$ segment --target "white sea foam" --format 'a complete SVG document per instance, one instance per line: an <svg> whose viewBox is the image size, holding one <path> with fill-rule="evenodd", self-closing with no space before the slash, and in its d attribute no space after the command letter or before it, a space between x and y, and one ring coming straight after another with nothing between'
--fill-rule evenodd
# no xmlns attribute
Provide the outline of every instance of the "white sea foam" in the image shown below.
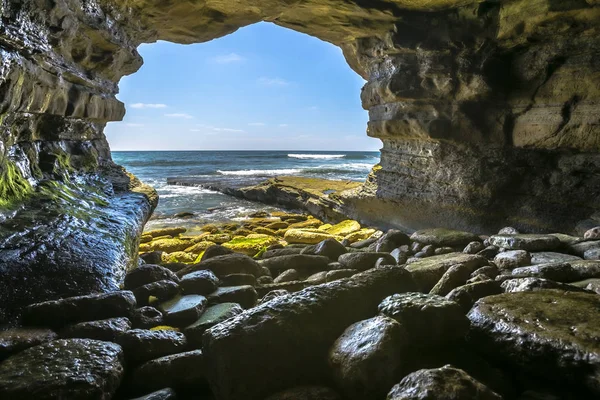
<svg viewBox="0 0 600 400"><path fill-rule="evenodd" d="M204 194L214 194L219 193L204 188L193 186L183 186L167 185L157 189L159 193L160 198L174 198L184 196Z"/></svg>
<svg viewBox="0 0 600 400"><path fill-rule="evenodd" d="M301 169L274 169L272 170L239 170L235 171L221 170L217 170L218 173L224 175L255 176L275 175L279 175L296 174L302 171Z"/></svg>
<svg viewBox="0 0 600 400"><path fill-rule="evenodd" d="M307 159L334 159L343 158L347 156L343 154L342 155L330 154L329 154L290 154L286 155L290 158Z"/></svg>

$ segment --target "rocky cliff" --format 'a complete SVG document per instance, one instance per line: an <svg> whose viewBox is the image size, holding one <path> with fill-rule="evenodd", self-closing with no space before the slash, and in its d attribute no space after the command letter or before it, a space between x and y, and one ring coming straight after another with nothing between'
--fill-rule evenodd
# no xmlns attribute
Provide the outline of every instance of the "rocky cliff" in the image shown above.
<svg viewBox="0 0 600 400"><path fill-rule="evenodd" d="M28 270L31 275L83 262L93 271L121 271L135 259L135 236L151 210L152 193L137 194L121 184L126 175L116 180L107 142L102 132L106 122L121 120L126 109L116 98L120 77L135 72L143 63L136 49L139 44L163 40L181 43L199 43L223 36L252 23L267 21L318 37L341 47L350 66L368 81L360 97L370 116L367 134L383 141L381 168L346 201L354 214L371 221L411 229L439 225L481 231L494 229L508 223L527 230L573 230L578 222L599 212L600 180L600 2L596 0L350 0L169 1L157 0L0 0L0 205L4 209L0 229L0 269L19 292L27 283L20 271ZM88 240L55 241L55 246L45 246L46 235L37 236L30 232L53 232L58 217L72 230L79 226L65 218L60 198L76 187L70 207ZM96 221L103 221L113 237L101 240L94 232ZM79 244L103 243L90 254L72 251ZM70 286L43 296L53 297L79 291ZM107 287L92 280L91 289L102 290ZM94 203L95 215L84 205ZM20 218L34 209L35 217ZM128 216L113 216L116 208ZM99 191L102 202L92 201ZM36 199L46 195L43 206ZM24 251L30 245L38 250Z"/></svg>

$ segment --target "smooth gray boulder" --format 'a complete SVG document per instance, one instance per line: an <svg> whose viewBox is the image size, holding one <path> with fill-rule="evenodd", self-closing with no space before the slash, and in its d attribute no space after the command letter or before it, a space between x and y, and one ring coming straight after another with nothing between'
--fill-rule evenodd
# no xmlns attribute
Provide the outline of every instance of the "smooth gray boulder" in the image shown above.
<svg viewBox="0 0 600 400"><path fill-rule="evenodd" d="M478 268L488 265L488 260L482 256L459 253L448 253L450 254L439 255L417 260L406 265L406 269L412 274L413 278L422 292L429 292L442 277L447 270L451 267L458 264L463 265L468 268L471 273Z"/></svg>
<svg viewBox="0 0 600 400"><path fill-rule="evenodd" d="M474 241L482 241L479 237L473 233L449 229L443 228L433 228L429 229L425 229L414 232L411 236L410 239L416 242L427 245L434 245L438 247L459 247L463 248L470 243Z"/></svg>
<svg viewBox="0 0 600 400"><path fill-rule="evenodd" d="M151 360L141 365L134 370L132 374L131 383L135 390L142 393L167 387L179 390L201 392L203 388L207 389L207 385L203 365L203 355L200 349L165 356Z"/></svg>
<svg viewBox="0 0 600 400"><path fill-rule="evenodd" d="M342 265L344 269L355 269L360 271L364 271L374 267L380 258L384 258L388 265L396 265L396 261L389 253L379 252L357 252L353 253L349 253L343 254L338 258L338 262Z"/></svg>
<svg viewBox="0 0 600 400"><path fill-rule="evenodd" d="M561 245L560 239L555 236L539 234L516 234L512 235L493 235L488 239L490 244L502 248L510 250L524 250L532 252L552 251L558 249Z"/></svg>
<svg viewBox="0 0 600 400"><path fill-rule="evenodd" d="M203 337L203 349L205 356L207 379L216 398L224 400L262 400L272 393L320 379L328 375L327 356L330 347L349 325L377 314L377 306L383 298L394 293L413 291L417 288L409 273L403 268L395 266L385 266L358 274L350 278L315 286L277 298L251 309L209 329Z"/></svg>
<svg viewBox="0 0 600 400"><path fill-rule="evenodd" d="M115 342L120 336L131 328L131 323L129 319L124 317L116 318L95 321L85 322L72 325L67 327L60 332L61 338L81 338Z"/></svg>

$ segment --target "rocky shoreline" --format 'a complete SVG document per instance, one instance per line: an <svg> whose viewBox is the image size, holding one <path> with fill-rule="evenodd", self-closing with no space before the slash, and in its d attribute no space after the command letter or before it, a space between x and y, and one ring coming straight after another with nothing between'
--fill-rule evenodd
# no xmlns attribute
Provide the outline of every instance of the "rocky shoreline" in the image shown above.
<svg viewBox="0 0 600 400"><path fill-rule="evenodd" d="M386 399L390 400L451 399L579 400L600 397L600 227L589 230L583 237L555 234L521 234L511 227L487 237L449 229L426 229L408 235L394 229L383 232L348 219L331 225L310 215L284 212L256 213L243 222L205 225L201 235L187 236L184 227L144 232L140 249L141 264L126 275L121 290L33 304L24 309L20 327L0 332L0 399L58 398L79 399L164 399L283 400Z"/></svg>

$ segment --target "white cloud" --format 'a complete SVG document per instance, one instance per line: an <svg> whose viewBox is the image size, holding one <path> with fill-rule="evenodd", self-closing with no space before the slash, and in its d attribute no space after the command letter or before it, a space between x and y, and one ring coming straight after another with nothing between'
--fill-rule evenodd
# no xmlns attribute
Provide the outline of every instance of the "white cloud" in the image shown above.
<svg viewBox="0 0 600 400"><path fill-rule="evenodd" d="M238 133L242 133L246 131L238 129L224 128L213 128L213 130L218 131L227 132Z"/></svg>
<svg viewBox="0 0 600 400"><path fill-rule="evenodd" d="M135 123L126 123L126 126L129 127L143 127L144 125L145 124Z"/></svg>
<svg viewBox="0 0 600 400"><path fill-rule="evenodd" d="M190 119L194 118L194 117L188 114L182 113L171 113L167 114L164 114L164 116L172 118L179 118Z"/></svg>
<svg viewBox="0 0 600 400"><path fill-rule="evenodd" d="M199 129L190 129L191 132L201 132L201 130Z"/></svg>
<svg viewBox="0 0 600 400"><path fill-rule="evenodd" d="M262 77L258 79L258 82L263 85L274 86L286 86L290 84L290 82L284 79L276 77L277 78L275 78Z"/></svg>
<svg viewBox="0 0 600 400"><path fill-rule="evenodd" d="M231 53L229 54L217 56L212 58L212 61L221 64L225 64L244 61L246 59L236 53Z"/></svg>
<svg viewBox="0 0 600 400"><path fill-rule="evenodd" d="M129 106L132 108L140 109L147 108L155 109L162 108L166 108L167 106L166 104L158 103L134 103Z"/></svg>
<svg viewBox="0 0 600 400"><path fill-rule="evenodd" d="M248 123L249 126L265 126L266 124L262 122L255 122L251 123Z"/></svg>
<svg viewBox="0 0 600 400"><path fill-rule="evenodd" d="M314 110L312 111L317 110L318 110L318 107L316 106L311 106L307 108L310 110Z"/></svg>
<svg viewBox="0 0 600 400"><path fill-rule="evenodd" d="M191 129L191 131L197 132L201 131L205 132L206 130L214 132L223 132L238 133L242 133L246 131L239 129L228 128L216 127L208 125L202 124L197 124L198 127L205 128L201 130L199 129Z"/></svg>
<svg viewBox="0 0 600 400"><path fill-rule="evenodd" d="M279 124L279 127L287 127L290 125L286 124Z"/></svg>

